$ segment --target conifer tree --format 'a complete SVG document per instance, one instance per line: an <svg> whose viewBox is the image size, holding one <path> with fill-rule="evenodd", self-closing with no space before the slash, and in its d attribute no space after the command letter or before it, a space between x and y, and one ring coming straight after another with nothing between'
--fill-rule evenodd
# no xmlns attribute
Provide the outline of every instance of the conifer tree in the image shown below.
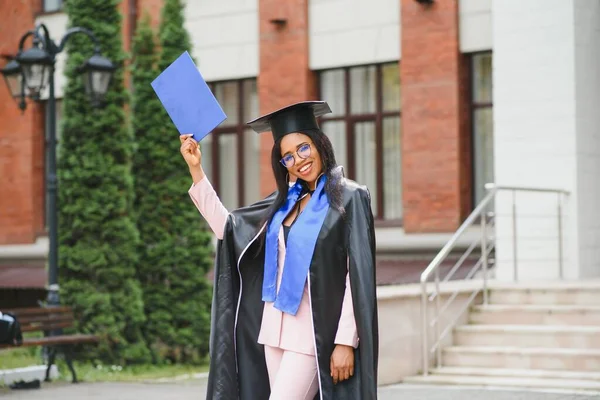
<svg viewBox="0 0 600 400"><path fill-rule="evenodd" d="M187 167L179 152L178 132L162 107L150 84L153 79L185 50L190 50L189 36L183 27L183 7L180 1L166 0L162 12L160 31L160 43L161 53L158 58L152 30L148 18L144 18L137 31L134 46L134 60L132 75L134 93L132 122L137 145L134 161L137 223L141 236L140 261L136 272L143 289L147 322L144 329L144 336L151 350L155 362L200 362L207 352L210 318L211 287L204 278L212 262L211 235L207 232L206 226L187 194L191 181Z"/></svg>
<svg viewBox="0 0 600 400"><path fill-rule="evenodd" d="M122 47L121 15L118 9L119 0L70 0L64 3L70 26L84 27L92 31L99 41L102 53L118 66L111 83L102 107L94 108L86 94L77 68L93 54L94 45L86 35L78 34L71 37L67 49L68 59L66 65L67 82L63 102L64 112L58 162L59 194L59 277L62 303L73 306L77 316L76 327L79 332L98 334L102 340L98 346L87 346L85 354L90 358L124 364L148 362L150 353L144 342L141 329L145 321L142 292L135 275L139 236L132 213L134 195L131 169L133 137L126 121L125 106L129 98L124 86L124 64L125 54Z"/></svg>

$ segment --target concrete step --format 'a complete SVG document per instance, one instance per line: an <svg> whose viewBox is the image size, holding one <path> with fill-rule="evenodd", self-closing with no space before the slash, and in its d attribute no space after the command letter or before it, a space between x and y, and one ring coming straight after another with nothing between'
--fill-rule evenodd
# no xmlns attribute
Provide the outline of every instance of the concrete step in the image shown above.
<svg viewBox="0 0 600 400"><path fill-rule="evenodd" d="M529 378L569 380L596 381L600 383L600 372L580 371L541 370L533 369L520 369L498 368L480 368L458 367L443 367L439 368L433 368L430 372L435 375L477 376L502 377Z"/></svg>
<svg viewBox="0 0 600 400"><path fill-rule="evenodd" d="M490 304L486 305L478 305L473 307L470 314L470 322L477 324L504 325L532 325L536 324L547 325L579 325L600 326L600 305L515 305Z"/></svg>
<svg viewBox="0 0 600 400"><path fill-rule="evenodd" d="M490 304L503 304L522 305L526 304L549 305L600 305L600 296L597 295L600 291L600 283L596 282L589 283L585 285L580 282L576 284L560 283L509 287L494 287L490 292Z"/></svg>
<svg viewBox="0 0 600 400"><path fill-rule="evenodd" d="M527 369L593 371L600 371L600 349L546 348L501 347L485 346L451 346L442 350L442 365L452 367L508 368L513 369Z"/></svg>
<svg viewBox="0 0 600 400"><path fill-rule="evenodd" d="M403 380L404 383L419 384L460 385L480 386L485 387L489 386L498 387L524 388L533 389L559 389L563 390L568 389L578 391L594 391L596 394L600 389L600 382L583 380L570 380L529 378L482 376L444 375L430 375L426 376L420 376L408 377Z"/></svg>
<svg viewBox="0 0 600 400"><path fill-rule="evenodd" d="M454 334L454 343L459 346L506 346L532 348L540 347L545 348L600 349L600 327L594 326L538 325L464 325L456 328Z"/></svg>

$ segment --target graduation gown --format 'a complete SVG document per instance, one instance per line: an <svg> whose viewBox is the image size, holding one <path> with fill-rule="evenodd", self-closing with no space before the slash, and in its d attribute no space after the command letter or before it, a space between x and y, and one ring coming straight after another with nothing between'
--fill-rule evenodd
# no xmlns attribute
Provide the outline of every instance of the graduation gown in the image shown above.
<svg viewBox="0 0 600 400"><path fill-rule="evenodd" d="M319 376L319 392L314 399L331 400L368 400L377 398L378 329L375 275L375 240L373 220L368 189L342 177L342 194L345 217L330 206L320 231L308 275L309 300L311 305L313 328ZM263 312L262 291L264 256L259 241L264 239L263 214L276 198L275 194L250 206L236 210L229 214L222 240L218 241L215 265L215 281L211 314L210 365L207 393L207 400L269 400L270 388L263 345L257 343ZM335 385L330 375L330 361L346 288L346 273L350 275L355 320L360 344L355 351L355 365L354 376Z"/></svg>

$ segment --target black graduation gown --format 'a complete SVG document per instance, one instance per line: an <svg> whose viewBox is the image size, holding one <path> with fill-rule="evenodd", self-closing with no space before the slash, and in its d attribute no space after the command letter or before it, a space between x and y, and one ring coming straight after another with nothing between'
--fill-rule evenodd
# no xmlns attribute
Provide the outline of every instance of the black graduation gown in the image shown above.
<svg viewBox="0 0 600 400"><path fill-rule="evenodd" d="M344 219L338 211L330 207L319 234L309 272L309 290L319 374L319 392L314 399L329 400L371 400L377 398L378 329L375 274L375 236L369 193L365 187L343 177L343 202L346 213ZM265 250L259 251L259 235L264 233L262 224L265 211L275 199L275 194L257 203L233 212L228 217L223 238L218 242L215 266L215 281L212 306L210 348L210 368L208 381L207 400L268 400L270 390L263 345L257 343L264 305L261 299ZM330 361L344 297L347 270L350 274L354 312L360 344L355 351L355 376L334 386L330 373Z"/></svg>

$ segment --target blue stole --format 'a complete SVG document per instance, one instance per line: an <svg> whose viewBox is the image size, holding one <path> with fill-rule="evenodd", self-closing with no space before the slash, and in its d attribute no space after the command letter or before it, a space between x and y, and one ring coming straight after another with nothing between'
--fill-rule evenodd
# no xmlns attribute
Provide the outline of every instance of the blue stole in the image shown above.
<svg viewBox="0 0 600 400"><path fill-rule="evenodd" d="M275 302L274 307L291 315L296 315L302 298L308 273L313 256L317 239L329 207L329 203L324 188L327 176L323 175L319 179L315 190L305 208L290 229L286 250L285 261L285 267L278 293L276 289L278 265L278 238L283 221L296 204L302 191L302 184L298 182L289 188L287 199L280 209L275 213L268 226L266 236L264 274L262 294L262 300L268 302Z"/></svg>

